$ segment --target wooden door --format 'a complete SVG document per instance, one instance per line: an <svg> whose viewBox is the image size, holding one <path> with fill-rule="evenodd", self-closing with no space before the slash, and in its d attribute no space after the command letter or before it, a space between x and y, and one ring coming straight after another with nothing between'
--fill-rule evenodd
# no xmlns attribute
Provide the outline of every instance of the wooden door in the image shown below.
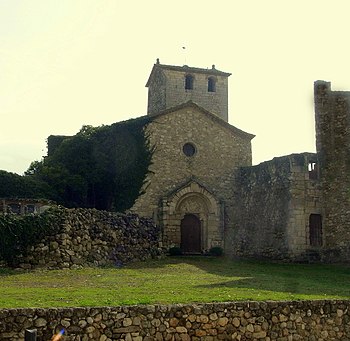
<svg viewBox="0 0 350 341"><path fill-rule="evenodd" d="M201 225L200 221L198 217L192 214L186 214L184 218L182 219L181 224L181 248L184 253L201 253Z"/></svg>
<svg viewBox="0 0 350 341"><path fill-rule="evenodd" d="M318 247L322 246L322 216L319 214L311 214L309 218L309 222L310 246L318 246Z"/></svg>

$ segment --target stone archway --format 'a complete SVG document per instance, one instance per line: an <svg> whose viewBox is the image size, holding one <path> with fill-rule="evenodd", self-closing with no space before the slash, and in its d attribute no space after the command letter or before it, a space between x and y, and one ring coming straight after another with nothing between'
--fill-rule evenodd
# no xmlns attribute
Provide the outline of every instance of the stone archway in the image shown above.
<svg viewBox="0 0 350 341"><path fill-rule="evenodd" d="M223 246L223 222L221 219L221 208L217 199L207 190L196 182L192 181L186 186L179 189L168 197L163 199L163 217L162 221L163 225L165 247L178 246L184 248L183 252L194 253L203 252L213 246ZM189 242L188 238L196 238Z"/></svg>

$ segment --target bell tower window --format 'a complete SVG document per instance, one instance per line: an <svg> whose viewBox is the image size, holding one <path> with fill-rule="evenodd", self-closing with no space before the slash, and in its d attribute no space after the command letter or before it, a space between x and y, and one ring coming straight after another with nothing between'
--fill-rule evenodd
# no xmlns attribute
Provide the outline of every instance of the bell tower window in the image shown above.
<svg viewBox="0 0 350 341"><path fill-rule="evenodd" d="M193 90L194 77L191 75L186 75L185 78L185 90Z"/></svg>
<svg viewBox="0 0 350 341"><path fill-rule="evenodd" d="M209 77L208 80L208 92L216 92L216 82L215 78L211 77Z"/></svg>

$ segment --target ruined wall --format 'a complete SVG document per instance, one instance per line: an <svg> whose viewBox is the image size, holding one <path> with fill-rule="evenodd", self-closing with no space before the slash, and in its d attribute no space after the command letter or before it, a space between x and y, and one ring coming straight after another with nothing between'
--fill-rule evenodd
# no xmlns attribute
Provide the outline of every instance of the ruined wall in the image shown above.
<svg viewBox="0 0 350 341"><path fill-rule="evenodd" d="M319 214L321 205L318 179L310 179L310 173L308 169L309 163L315 163L316 154L304 153L275 158L271 160L252 167L243 167L236 172L236 181L233 189L232 206L229 210L228 217L234 221L234 228L227 230L227 236L226 251L232 255L248 257L280 259L295 259L308 257L308 253L311 248L309 238L309 216L313 213Z"/></svg>
<svg viewBox="0 0 350 341"><path fill-rule="evenodd" d="M350 188L350 92L338 91L332 91L330 82L317 81L314 88L315 94L316 143L320 164L320 172L323 191L324 213L324 222L325 246L328 250L330 258L341 260L350 260Z"/></svg>
<svg viewBox="0 0 350 341"><path fill-rule="evenodd" d="M350 301L334 301L330 301L238 302L184 305L158 305L114 307L39 309L0 309L0 340L23 341L25 329L37 329L38 341L51 340L52 336L64 328L66 332L64 337L65 341L95 340L104 341L120 340L131 341L174 340L189 341L240 340L276 340L280 341L295 340L350 340Z"/></svg>
<svg viewBox="0 0 350 341"><path fill-rule="evenodd" d="M120 214L92 209L66 209L64 213L64 223L60 231L55 235L46 237L31 248L26 256L19 257L16 261L18 267L26 269L41 268L61 269L66 268L75 268L83 266L120 265L133 261L146 259L161 256L163 251L159 248L160 232L151 220L140 217L134 214Z"/></svg>

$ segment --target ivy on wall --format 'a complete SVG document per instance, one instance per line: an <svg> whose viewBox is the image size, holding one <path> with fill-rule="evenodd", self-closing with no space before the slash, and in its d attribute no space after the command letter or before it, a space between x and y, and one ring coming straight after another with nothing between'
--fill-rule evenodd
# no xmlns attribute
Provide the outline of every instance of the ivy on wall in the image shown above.
<svg viewBox="0 0 350 341"><path fill-rule="evenodd" d="M58 207L53 207L40 214L33 214L21 216L14 214L10 214L0 215L0 259L5 260L9 265L14 266L17 258L20 255L26 255L26 253L30 247L38 243L43 237L58 234L64 221L64 210Z"/></svg>
<svg viewBox="0 0 350 341"><path fill-rule="evenodd" d="M151 162L152 152L145 134L145 127L150 121L150 117L140 117L140 118L101 127L84 126L74 137L60 137L56 138L51 135L48 139L48 156L41 162L33 162L26 173L27 176L41 183L45 183L51 190L48 198L66 207L79 207L94 208L121 212L131 208L139 194Z"/></svg>

